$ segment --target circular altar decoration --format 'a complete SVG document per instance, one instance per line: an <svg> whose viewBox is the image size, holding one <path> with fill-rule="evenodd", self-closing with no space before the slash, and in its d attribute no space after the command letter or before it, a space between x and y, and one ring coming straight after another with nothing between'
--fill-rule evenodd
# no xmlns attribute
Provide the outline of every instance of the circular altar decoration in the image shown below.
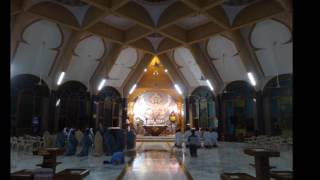
<svg viewBox="0 0 320 180"><path fill-rule="evenodd" d="M170 95L160 92L145 92L138 97L133 106L133 111L134 119L136 122L140 119L145 120L143 125L167 125L171 124L169 119L172 112L177 113L178 111L178 106L176 102Z"/></svg>

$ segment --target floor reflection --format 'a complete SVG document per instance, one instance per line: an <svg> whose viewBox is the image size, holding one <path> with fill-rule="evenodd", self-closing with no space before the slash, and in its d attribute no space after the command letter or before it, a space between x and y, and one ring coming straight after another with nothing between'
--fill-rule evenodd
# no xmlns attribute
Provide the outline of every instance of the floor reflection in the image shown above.
<svg viewBox="0 0 320 180"><path fill-rule="evenodd" d="M125 175L123 179L128 180L156 180L164 180L162 179L171 180L186 180L188 179L185 174L178 162L174 154L170 152L168 147L164 147L161 149L155 149L153 145L148 143L148 147L142 147L141 151L137 153L137 155L132 164Z"/></svg>

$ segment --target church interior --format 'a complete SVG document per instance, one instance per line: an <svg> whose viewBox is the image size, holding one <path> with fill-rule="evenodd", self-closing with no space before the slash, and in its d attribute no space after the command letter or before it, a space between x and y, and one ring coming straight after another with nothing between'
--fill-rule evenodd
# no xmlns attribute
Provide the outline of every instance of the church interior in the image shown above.
<svg viewBox="0 0 320 180"><path fill-rule="evenodd" d="M293 178L292 97L293 66L292 49L292 0L11 0L11 9L10 100L10 175L12 180L47 179L60 180L75 179L94 180L98 179L153 180L230 180L234 179L251 180L288 180Z"/></svg>

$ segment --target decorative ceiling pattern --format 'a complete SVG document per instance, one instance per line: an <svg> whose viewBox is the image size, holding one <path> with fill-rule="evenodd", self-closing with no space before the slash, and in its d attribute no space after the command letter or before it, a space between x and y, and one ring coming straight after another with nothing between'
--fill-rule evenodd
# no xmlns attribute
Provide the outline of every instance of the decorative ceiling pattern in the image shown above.
<svg viewBox="0 0 320 180"><path fill-rule="evenodd" d="M226 84L233 81L240 80L246 80L246 70L244 64L243 64L239 55L239 52L232 41L227 38L220 35L216 35L218 36L211 37L208 41L207 46L207 50L208 54L212 59L211 63L212 62L216 68L223 81Z"/></svg>
<svg viewBox="0 0 320 180"><path fill-rule="evenodd" d="M138 52L136 49L132 48L129 47L122 50L119 55L109 74L108 75L105 85L110 86L117 87L121 87L124 81L134 66L137 62L139 57L138 56Z"/></svg>
<svg viewBox="0 0 320 180"><path fill-rule="evenodd" d="M183 81L191 87L206 85L205 78L218 79L218 83L227 82L246 79L244 66L232 41L218 35L228 31L241 30L256 23L249 40L253 46L253 50L266 76L273 76L279 73L292 73L292 53L291 32L281 23L271 20L263 21L282 12L291 13L290 0L238 0L203 0L199 1L189 0L182 1L176 0L124 0L120 1L106 0L11 0L11 11L12 22L11 26L16 35L23 31L23 42L19 42L20 38L12 38L12 42L17 40L18 48L12 56L12 75L26 73L42 76L52 80L57 78L59 72L65 69L66 75L64 81L73 80L79 81L87 86L96 86L101 80L100 78L107 77L107 85L117 87L127 87L131 72L140 73L132 70L139 70L139 59L143 59L141 52L145 55L163 55L173 52L174 70L179 71L175 76L182 76ZM24 27L20 17L25 17L26 13L33 18L47 19L42 21L46 23ZM278 43L274 53L278 60L272 65L270 59L275 59L269 46L275 41ZM41 54L42 60L40 64L36 62L43 41L46 46ZM196 47L207 41L207 47L197 51L188 47ZM213 60L209 67L203 67L202 61L210 62L209 55ZM88 34L93 35L85 39L78 39ZM222 54L226 54L226 59L222 61ZM22 1L24 3L12 3ZM98 61L103 60L103 64ZM96 87L91 87L90 91Z"/></svg>
<svg viewBox="0 0 320 180"><path fill-rule="evenodd" d="M193 56L189 49L185 48L177 48L174 52L174 58L175 62L178 66L178 67L188 82L191 87L204 86L206 86L207 85L203 74L200 69Z"/></svg>
<svg viewBox="0 0 320 180"><path fill-rule="evenodd" d="M16 53L12 62L11 67L11 77L20 74L31 74L35 75L44 79L48 78L48 73L58 54L58 49L61 45L63 35L57 24L45 20L41 20L35 22L27 27L22 34L22 42L20 42L17 48ZM47 36L48 33L51 36Z"/></svg>
<svg viewBox="0 0 320 180"><path fill-rule="evenodd" d="M102 39L102 38L95 36L89 36L80 41L76 48L72 57L70 65L69 64L68 69L66 72L65 81L75 80L80 82L87 86L88 88L89 84L89 80L92 76L95 70L100 62L99 61L103 55L104 53L108 53L108 47L105 47L105 45Z"/></svg>
<svg viewBox="0 0 320 180"><path fill-rule="evenodd" d="M195 15L191 17L188 17L178 22L177 25L185 29L189 30L194 28L205 24L209 22L210 21L207 16L200 14L196 15Z"/></svg>
<svg viewBox="0 0 320 180"><path fill-rule="evenodd" d="M290 31L287 26L277 21L273 20L266 20L256 24L252 31L250 38L251 43L255 50L255 52L260 63L266 76L274 76L278 74L283 74L292 73L292 36Z"/></svg>
<svg viewBox="0 0 320 180"><path fill-rule="evenodd" d="M127 19L120 16L115 15L111 14L109 15L108 15L101 21L107 24L115 27L122 30L126 30L132 27L133 25L134 27L134 23L131 21Z"/></svg>

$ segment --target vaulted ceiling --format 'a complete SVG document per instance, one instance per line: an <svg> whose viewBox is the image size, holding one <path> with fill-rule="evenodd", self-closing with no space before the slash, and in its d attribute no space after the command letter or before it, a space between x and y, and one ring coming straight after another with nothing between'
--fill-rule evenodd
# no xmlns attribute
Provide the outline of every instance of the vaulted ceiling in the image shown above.
<svg viewBox="0 0 320 180"><path fill-rule="evenodd" d="M215 91L219 92L230 82L238 80L248 81L247 72L253 72L258 80L263 82L279 74L292 73L292 2L288 0L11 0L11 77L21 74L32 74L43 78L52 90L57 88L56 81L61 71L66 73L64 81L78 81L85 85L91 93L96 93L98 85L102 78L106 78L106 85L113 86L126 96L131 86L142 78L143 70L148 64L154 55L158 56L164 66L168 69L173 81L182 86L187 95L195 88L206 84L205 80L209 79L214 85Z"/></svg>

